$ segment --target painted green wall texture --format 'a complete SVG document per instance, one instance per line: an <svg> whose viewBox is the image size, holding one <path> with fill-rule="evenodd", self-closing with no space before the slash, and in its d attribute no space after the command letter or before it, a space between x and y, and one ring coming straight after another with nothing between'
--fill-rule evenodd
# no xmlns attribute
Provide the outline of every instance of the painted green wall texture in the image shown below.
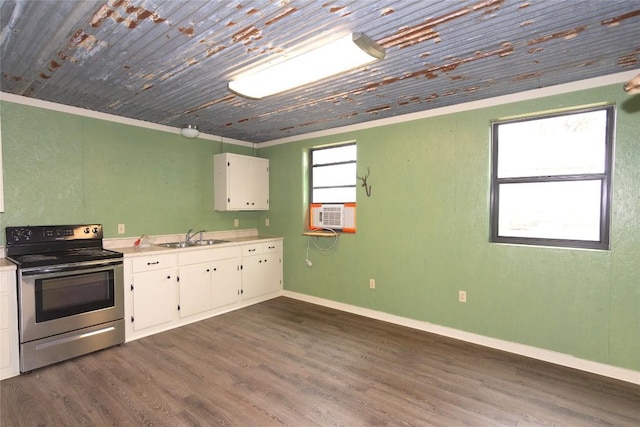
<svg viewBox="0 0 640 427"><path fill-rule="evenodd" d="M521 343L619 367L640 371L640 96L629 97L616 85L571 93L311 139L259 149L260 156L270 158L270 233L285 236L284 284L288 290L454 328L512 342ZM610 251L599 251L489 244L490 120L601 103L617 103L617 127ZM358 169L360 176L370 167L371 198L359 187L357 198L357 234L342 234L334 250L322 251L310 246L311 269L305 265L308 238L301 235L307 225L307 166L304 158L311 147L356 139L358 150ZM458 290L467 291L468 303L458 303ZM311 238L319 246L329 246L331 239ZM376 290L369 289L369 278L376 279Z"/></svg>
<svg viewBox="0 0 640 427"><path fill-rule="evenodd" d="M213 231L233 229L233 219L239 218L241 228L256 228L258 214L254 212L218 212L213 210L213 155L223 150L243 154L253 154L253 149L202 139L186 139L177 134L137 127L2 101L0 108L2 119L2 140L4 175L5 213L0 213L0 237L4 247L6 226L87 223L102 223L106 237L138 236L144 234L183 234L190 228ZM124 235L117 235L117 226L121 222L127 227Z"/></svg>
<svg viewBox="0 0 640 427"><path fill-rule="evenodd" d="M270 211L266 213L226 213L213 211L213 154L223 151L254 154L252 149L202 139L188 140L173 134L1 101L5 212L0 214L0 239L5 242L4 227L9 225L100 222L105 226L106 237L116 237L117 223L126 223L127 235L184 233L189 227L211 230L233 229L233 218L240 218L242 228L258 227L262 233L285 236L284 284L286 289L510 341L548 349L615 366L640 370L640 141L640 97L627 97L618 85L441 116L258 149L258 155L270 158ZM489 122L494 119L604 102L617 103L617 126L610 252L488 244L490 163ZM372 197L358 189L357 234L341 236L335 249L322 252L311 246L312 269L304 264L308 241L302 234L307 224L307 176L306 155L310 147L356 139L358 144L359 175L371 166ZM457 303L457 292L462 289L468 292L468 303ZM376 278L376 290L369 290L368 278ZM331 241L313 238L316 245L325 246ZM265 228L263 218L270 218L270 228Z"/></svg>

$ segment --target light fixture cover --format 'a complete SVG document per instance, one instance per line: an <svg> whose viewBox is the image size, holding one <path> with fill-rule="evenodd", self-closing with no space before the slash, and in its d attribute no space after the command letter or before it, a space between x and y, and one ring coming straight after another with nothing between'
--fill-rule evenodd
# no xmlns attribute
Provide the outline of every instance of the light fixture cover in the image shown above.
<svg viewBox="0 0 640 427"><path fill-rule="evenodd" d="M197 125L186 125L181 128L180 132L183 137L190 138L194 138L198 136L199 135L199 131Z"/></svg>
<svg viewBox="0 0 640 427"><path fill-rule="evenodd" d="M356 32L336 40L318 48L301 54L292 58L260 70L253 72L249 71L238 76L228 83L229 90L244 97L252 99L258 99L295 88L383 59L386 51L364 34Z"/></svg>

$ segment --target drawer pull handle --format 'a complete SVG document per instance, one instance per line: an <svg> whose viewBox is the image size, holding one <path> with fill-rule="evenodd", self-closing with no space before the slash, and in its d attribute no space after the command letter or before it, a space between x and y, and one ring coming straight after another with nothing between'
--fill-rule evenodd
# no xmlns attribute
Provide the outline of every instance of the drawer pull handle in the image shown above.
<svg viewBox="0 0 640 427"><path fill-rule="evenodd" d="M156 265L160 263L161 262L158 261L154 262L148 262L147 265Z"/></svg>
<svg viewBox="0 0 640 427"><path fill-rule="evenodd" d="M255 247L254 249L249 249L248 252L252 252L256 251Z"/></svg>

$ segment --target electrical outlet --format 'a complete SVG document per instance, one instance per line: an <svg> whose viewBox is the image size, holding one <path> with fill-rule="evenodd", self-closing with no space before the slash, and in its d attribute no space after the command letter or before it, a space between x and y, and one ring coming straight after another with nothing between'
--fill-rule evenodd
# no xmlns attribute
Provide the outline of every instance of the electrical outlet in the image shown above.
<svg viewBox="0 0 640 427"><path fill-rule="evenodd" d="M375 279L371 278L370 280L369 278L369 283L370 289L375 289Z"/></svg>
<svg viewBox="0 0 640 427"><path fill-rule="evenodd" d="M468 302L467 301L467 295L466 291L460 290L459 293L459 302L464 303Z"/></svg>
<svg viewBox="0 0 640 427"><path fill-rule="evenodd" d="M269 218L265 218L265 226L268 227L270 226L270 222Z"/></svg>
<svg viewBox="0 0 640 427"><path fill-rule="evenodd" d="M233 225L235 226L233 227L238 227L239 225L239 221L238 219L234 219Z"/></svg>
<svg viewBox="0 0 640 427"><path fill-rule="evenodd" d="M124 234L125 232L125 224L118 224L118 234Z"/></svg>

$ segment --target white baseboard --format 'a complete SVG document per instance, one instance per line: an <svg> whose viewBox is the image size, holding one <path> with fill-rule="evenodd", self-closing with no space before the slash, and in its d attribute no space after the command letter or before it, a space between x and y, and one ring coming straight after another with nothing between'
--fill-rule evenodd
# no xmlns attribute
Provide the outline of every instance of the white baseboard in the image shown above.
<svg viewBox="0 0 640 427"><path fill-rule="evenodd" d="M304 294L284 290L283 296L375 319L467 342L520 355L555 364L596 374L640 385L640 372L579 358L566 354L522 344L501 340L435 324L394 315L382 312Z"/></svg>

